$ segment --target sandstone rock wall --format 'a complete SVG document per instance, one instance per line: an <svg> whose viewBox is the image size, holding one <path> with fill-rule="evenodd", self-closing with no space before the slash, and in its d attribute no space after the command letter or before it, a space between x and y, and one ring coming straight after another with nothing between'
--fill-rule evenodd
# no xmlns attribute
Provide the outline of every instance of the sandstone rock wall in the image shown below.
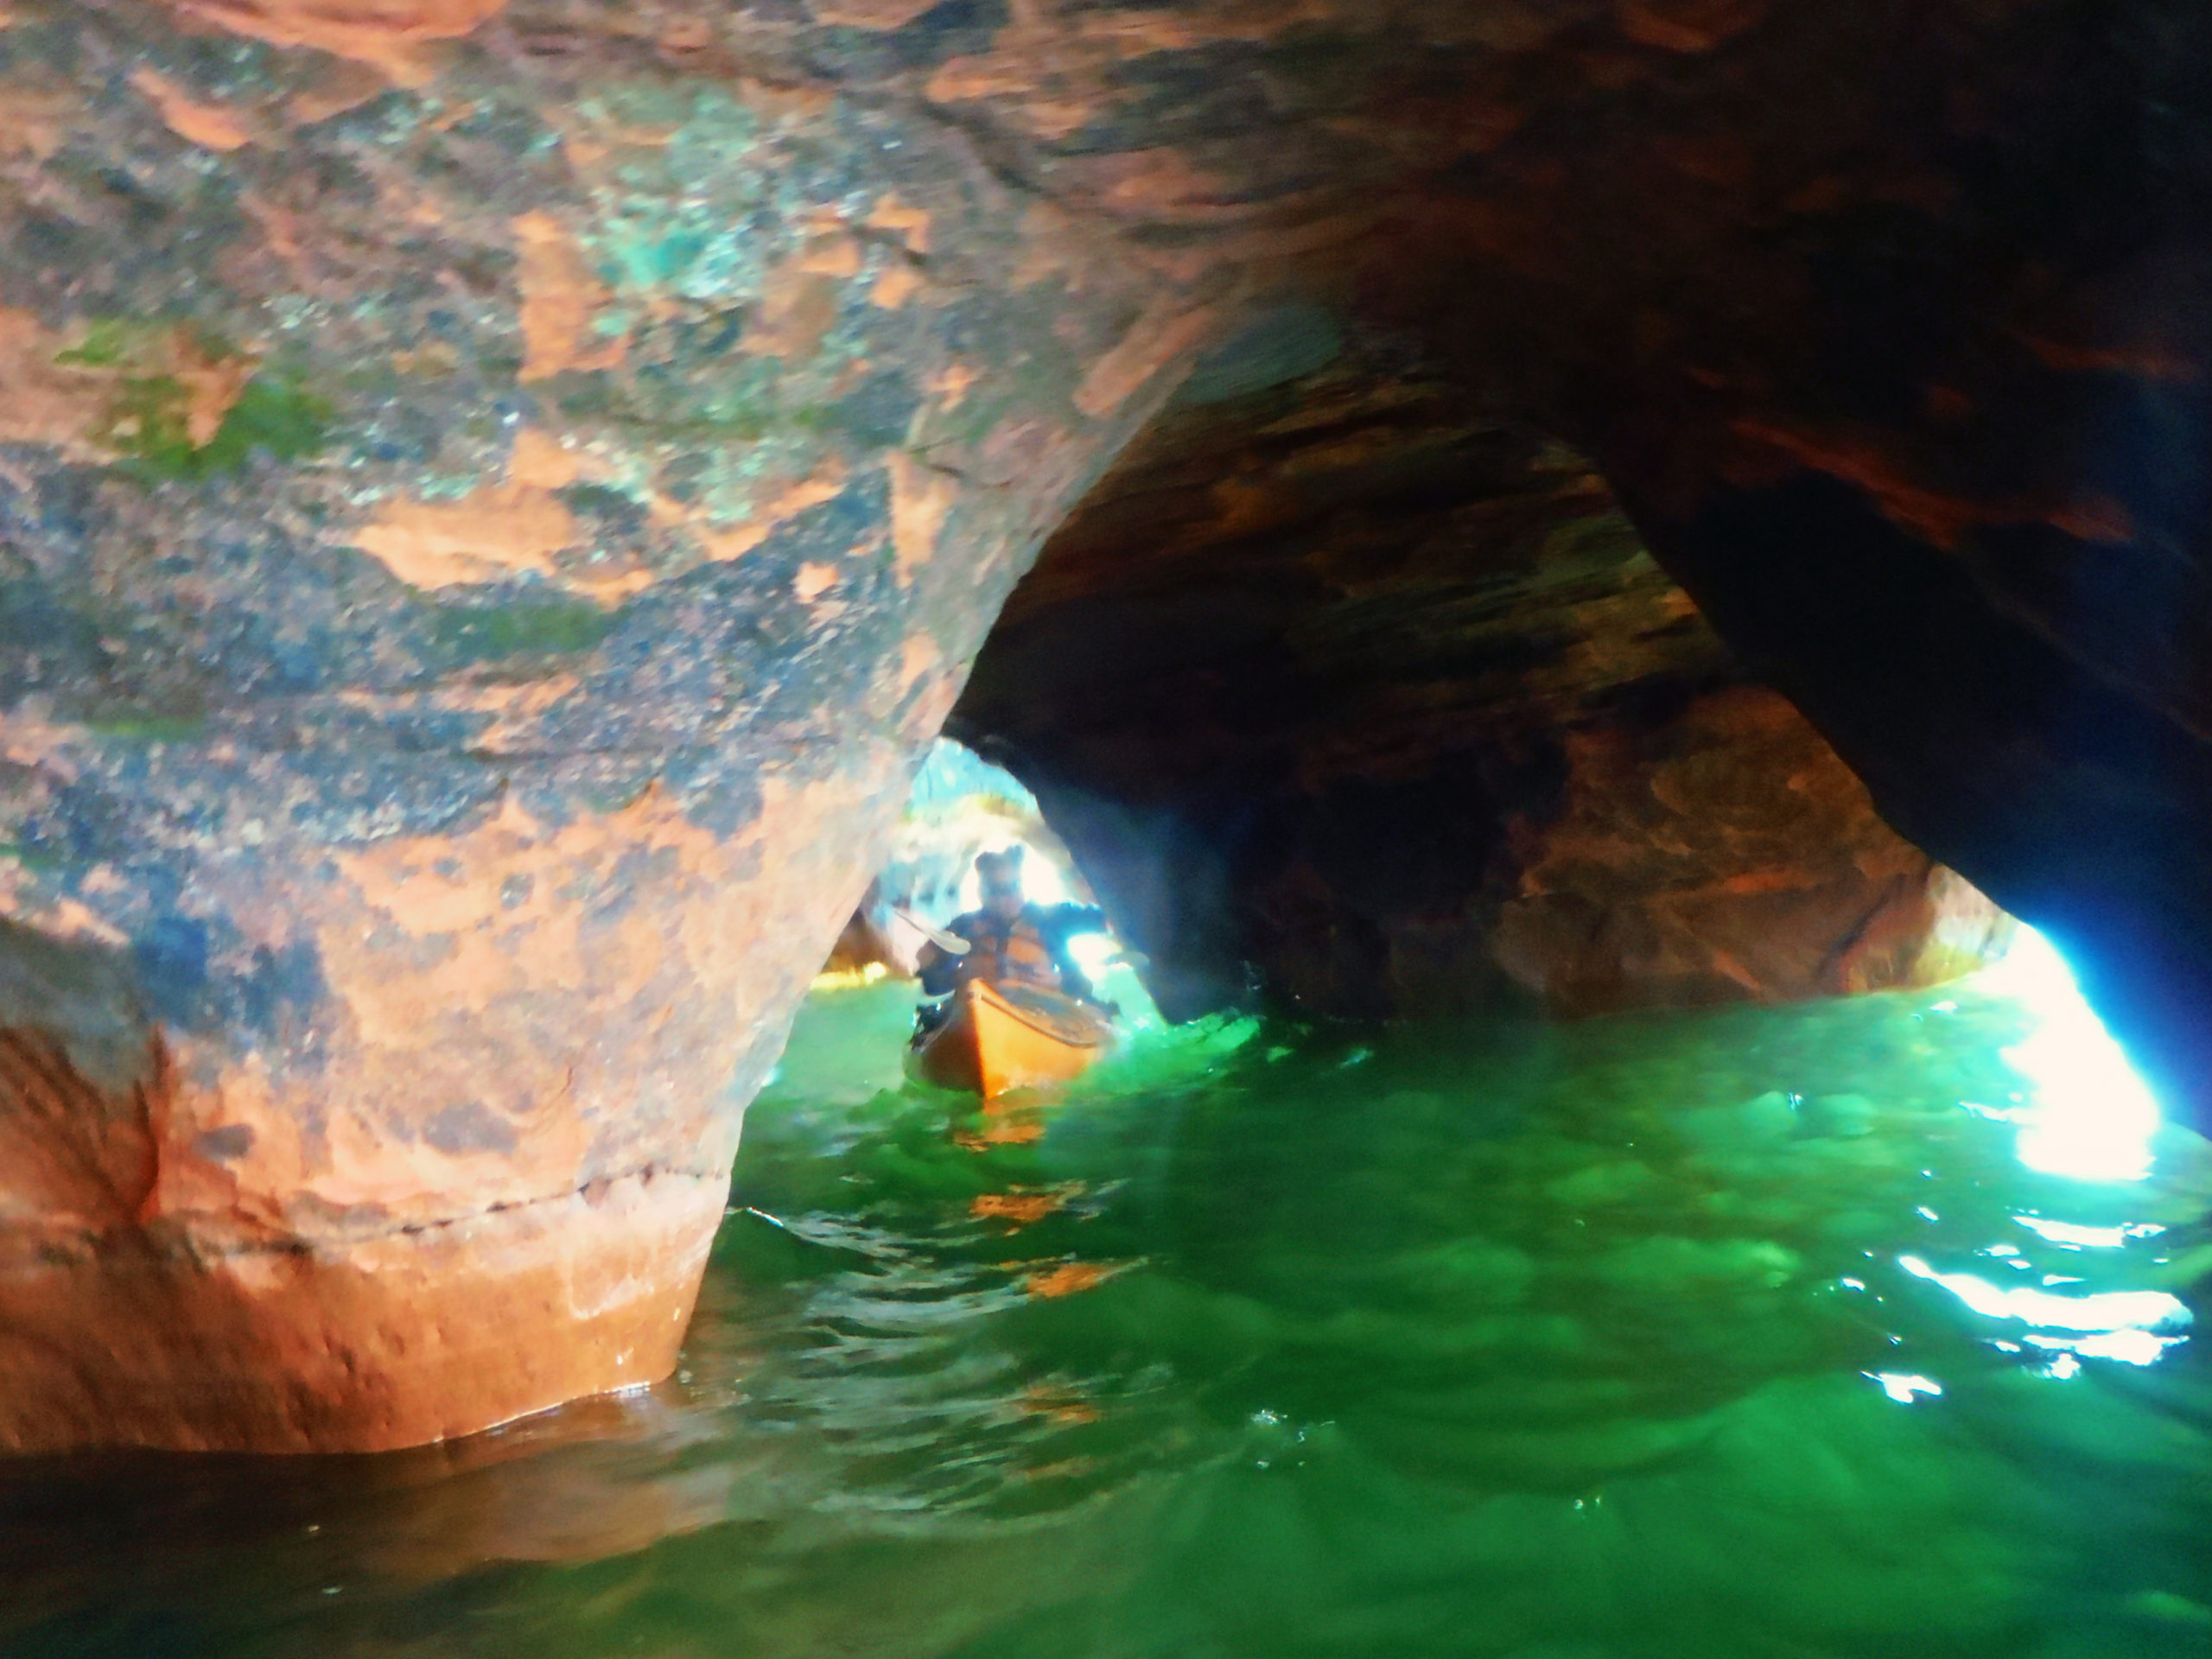
<svg viewBox="0 0 2212 1659"><path fill-rule="evenodd" d="M910 773L1033 544L1143 412L1181 295L1063 238L928 122L733 56L673 10L645 33L611 10L568 34L544 10L486 26L499 7L14 7L0 35L0 1444L357 1449L443 1437L670 1369L721 1203L745 1101L776 1054L797 999L880 856Z"/></svg>
<svg viewBox="0 0 2212 1659"><path fill-rule="evenodd" d="M1559 1014L1842 994L1944 978L2000 953L2009 925L1986 899L1891 831L1835 753L1781 696L1751 685L1684 594L1651 563L1593 467L1564 446L1491 421L1464 393L1388 340L1351 337L1321 314L1278 312L1217 352L1054 537L1012 598L953 716L954 728L1022 769L1133 940L1151 955L1153 990L1172 1013L1271 1000L1308 1012L1377 1018L1530 1002Z"/></svg>

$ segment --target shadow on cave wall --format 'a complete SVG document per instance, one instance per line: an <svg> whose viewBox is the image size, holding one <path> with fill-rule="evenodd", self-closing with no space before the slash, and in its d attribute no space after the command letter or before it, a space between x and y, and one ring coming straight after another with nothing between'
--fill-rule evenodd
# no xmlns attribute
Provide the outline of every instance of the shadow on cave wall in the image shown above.
<svg viewBox="0 0 2212 1659"><path fill-rule="evenodd" d="M1751 681L1678 585L1653 562L1593 464L1563 442L1497 419L1400 340L1349 330L1318 308L1282 307L1217 351L1052 538L1000 617L947 729L1027 782L1125 934L1152 957L1152 991L1172 1017L1258 1001L1351 1018L1450 1014L1516 1001L1563 1014L1838 994L1944 978L2000 951L2009 924L1986 899L1885 828L1857 780L1783 698Z"/></svg>

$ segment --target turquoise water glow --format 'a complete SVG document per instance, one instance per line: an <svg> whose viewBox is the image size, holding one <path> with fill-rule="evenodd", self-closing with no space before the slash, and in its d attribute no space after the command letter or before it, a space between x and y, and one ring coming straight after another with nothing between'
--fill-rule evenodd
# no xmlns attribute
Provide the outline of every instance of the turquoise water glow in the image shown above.
<svg viewBox="0 0 2212 1659"><path fill-rule="evenodd" d="M0 1480L0 1650L34 1656L894 1656L898 1659L1408 1659L1491 1654L1518 1659L2014 1659L2212 1654L2212 1369L2190 1319L2212 1266L2212 1154L2196 1137L2145 1122L2125 1073L2036 954L1979 984L1796 1008L1348 1036L1224 1024L1154 1034L1065 1096L990 1114L897 1084L906 999L895 986L818 995L753 1119L683 1372L653 1392L582 1406L456 1446L374 1459L83 1459L16 1468Z"/></svg>

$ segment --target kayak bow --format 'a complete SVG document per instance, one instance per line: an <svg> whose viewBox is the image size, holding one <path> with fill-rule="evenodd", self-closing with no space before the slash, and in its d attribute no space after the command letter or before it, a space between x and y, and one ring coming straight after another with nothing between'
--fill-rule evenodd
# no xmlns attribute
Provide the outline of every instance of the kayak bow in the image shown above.
<svg viewBox="0 0 2212 1659"><path fill-rule="evenodd" d="M1021 984L997 985L971 980L955 994L952 1009L944 1022L918 1039L910 1057L910 1068L925 1080L944 1087L975 1090L988 1099L1011 1090L1069 1079L1081 1074L1110 1049L1115 1033L1104 1013L1066 995Z"/></svg>

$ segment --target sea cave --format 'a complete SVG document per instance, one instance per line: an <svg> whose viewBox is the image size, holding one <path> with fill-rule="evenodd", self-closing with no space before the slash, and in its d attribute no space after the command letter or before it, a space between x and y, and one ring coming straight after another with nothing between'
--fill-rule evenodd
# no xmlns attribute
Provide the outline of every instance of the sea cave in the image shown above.
<svg viewBox="0 0 2212 1659"><path fill-rule="evenodd" d="M4 0L0 61L0 1654L60 1656L1357 1659L2121 1659L2212 1650L2212 1377L2193 1319L2212 1275L2212 22L2180 0Z"/></svg>

